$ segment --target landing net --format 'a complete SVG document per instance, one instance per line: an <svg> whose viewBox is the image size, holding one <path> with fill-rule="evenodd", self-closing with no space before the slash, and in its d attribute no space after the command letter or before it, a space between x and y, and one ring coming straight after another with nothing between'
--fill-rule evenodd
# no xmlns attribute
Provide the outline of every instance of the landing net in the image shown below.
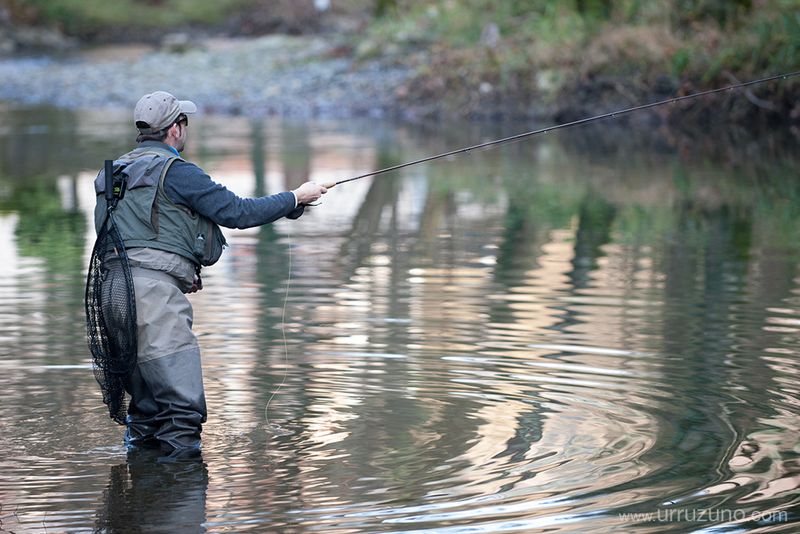
<svg viewBox="0 0 800 534"><path fill-rule="evenodd" d="M125 424L127 409L125 393L125 380L137 364L137 335L136 312L133 281L127 255L113 218L113 213L109 213L99 232L91 255L86 286L85 303L88 345L92 354L94 374L100 387L111 418L119 424Z"/></svg>

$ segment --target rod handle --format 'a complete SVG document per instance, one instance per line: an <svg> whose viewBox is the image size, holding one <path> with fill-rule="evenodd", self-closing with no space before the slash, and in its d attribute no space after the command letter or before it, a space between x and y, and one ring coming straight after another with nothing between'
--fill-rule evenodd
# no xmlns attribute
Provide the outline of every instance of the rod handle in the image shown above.
<svg viewBox="0 0 800 534"><path fill-rule="evenodd" d="M104 176L105 180L105 198L107 202L111 202L113 199L113 160L105 160Z"/></svg>
<svg viewBox="0 0 800 534"><path fill-rule="evenodd" d="M324 188L329 189L333 188L333 187L338 184L335 182L329 182L321 184Z"/></svg>

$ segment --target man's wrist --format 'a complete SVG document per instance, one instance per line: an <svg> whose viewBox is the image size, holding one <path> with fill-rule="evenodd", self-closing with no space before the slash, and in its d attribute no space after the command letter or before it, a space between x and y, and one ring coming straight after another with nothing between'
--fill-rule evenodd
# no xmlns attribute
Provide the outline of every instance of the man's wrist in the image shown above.
<svg viewBox="0 0 800 534"><path fill-rule="evenodd" d="M297 195L293 189L292 191L289 191L293 194L295 202L294 204L294 208L293 209L297 208L297 207L299 203Z"/></svg>

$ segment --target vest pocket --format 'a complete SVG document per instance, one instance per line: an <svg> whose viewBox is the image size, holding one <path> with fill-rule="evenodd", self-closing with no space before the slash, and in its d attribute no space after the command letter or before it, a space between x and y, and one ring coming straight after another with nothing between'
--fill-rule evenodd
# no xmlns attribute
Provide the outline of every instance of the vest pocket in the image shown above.
<svg viewBox="0 0 800 534"><path fill-rule="evenodd" d="M200 224L198 225L201 229L197 234L195 240L193 254L197 258L201 265L206 266L212 265L218 261L227 243L219 226L204 217L200 217Z"/></svg>

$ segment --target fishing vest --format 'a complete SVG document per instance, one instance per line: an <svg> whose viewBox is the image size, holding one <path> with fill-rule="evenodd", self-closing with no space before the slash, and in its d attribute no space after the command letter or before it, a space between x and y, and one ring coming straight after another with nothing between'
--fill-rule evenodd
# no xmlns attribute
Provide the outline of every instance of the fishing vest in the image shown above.
<svg viewBox="0 0 800 534"><path fill-rule="evenodd" d="M157 147L149 146L135 149L114 161L114 176L121 175L126 178L126 187L123 198L119 200L114 211L114 220L126 248L143 247L174 253L191 261L196 265L208 266L216 263L227 243L218 225L187 207L171 202L164 189L164 180L168 170L175 160L183 160L168 150ZM97 200L95 211L95 226L98 232L106 217L105 172L101 169L95 181Z"/></svg>

